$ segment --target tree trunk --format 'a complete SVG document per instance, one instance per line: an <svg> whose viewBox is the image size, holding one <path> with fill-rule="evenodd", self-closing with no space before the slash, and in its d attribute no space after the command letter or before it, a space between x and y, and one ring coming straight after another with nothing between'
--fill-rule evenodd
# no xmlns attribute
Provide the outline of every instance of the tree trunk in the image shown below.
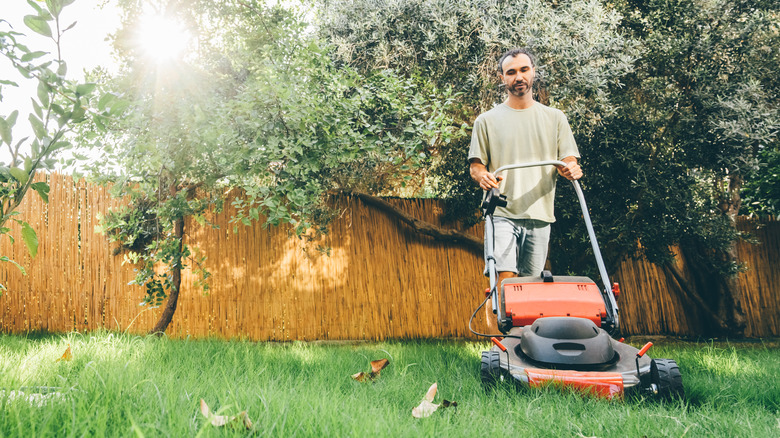
<svg viewBox="0 0 780 438"><path fill-rule="evenodd" d="M722 317L729 322L729 332L736 335L743 336L747 324L747 320L742 302L742 297L739 288L737 273L723 278L724 285L723 289L724 297L723 305L721 309ZM730 261L738 261L737 257L736 242L732 242L726 254Z"/></svg>
<svg viewBox="0 0 780 438"><path fill-rule="evenodd" d="M177 307L178 299L181 283L181 271L182 263L181 256L183 248L184 228L184 218L177 218L174 223L174 234L178 241L178 255L172 267L172 287L164 310L155 326L150 333L162 336L171 322Z"/></svg>
<svg viewBox="0 0 780 438"><path fill-rule="evenodd" d="M736 240L731 242L727 248L721 249L708 248L696 241L680 245L681 255L685 262L692 278L689 282L672 262L664 266L666 272L676 279L683 296L701 310L707 324L703 327L706 335L720 335L743 336L746 326L746 319L736 273L730 274L722 272L730 265L738 262L737 245ZM732 227L736 228L736 220L741 204L740 191L742 184L741 176L737 173L728 174L729 189L720 200L720 209L730 222Z"/></svg>
<svg viewBox="0 0 780 438"><path fill-rule="evenodd" d="M730 332L736 334L743 335L746 325L746 317L739 288L737 275L736 273L723 279L724 284L723 287L724 296L723 305L721 309L722 317L728 321L730 325ZM740 173L730 173L728 192L729 197L728 210L725 212L734 228L736 228L736 221L742 202L740 194L743 180ZM735 263L738 262L737 246L737 241L732 241L723 255L727 261Z"/></svg>
<svg viewBox="0 0 780 438"><path fill-rule="evenodd" d="M676 281L684 299L686 299L689 303L698 307L703 312L706 319L711 322L716 332L720 333L728 331L728 324L721 317L708 303L706 298L701 296L698 292L699 288L696 281L690 282L685 278L683 274L673 261L662 265L667 275L671 275ZM688 262L689 266L692 264Z"/></svg>

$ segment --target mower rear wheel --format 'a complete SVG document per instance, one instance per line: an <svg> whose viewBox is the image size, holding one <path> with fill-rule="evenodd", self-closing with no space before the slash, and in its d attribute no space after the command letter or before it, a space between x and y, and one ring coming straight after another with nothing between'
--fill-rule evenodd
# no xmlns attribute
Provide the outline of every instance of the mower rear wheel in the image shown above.
<svg viewBox="0 0 780 438"><path fill-rule="evenodd" d="M491 350L489 351L483 351L481 362L480 375L483 385L490 387L495 385L504 380L504 375L500 366L500 352Z"/></svg>
<svg viewBox="0 0 780 438"><path fill-rule="evenodd" d="M684 397L684 391L681 374L678 365L674 360L668 359L653 359L651 366L651 375L652 381L657 387L658 393L658 397L664 400L670 400Z"/></svg>

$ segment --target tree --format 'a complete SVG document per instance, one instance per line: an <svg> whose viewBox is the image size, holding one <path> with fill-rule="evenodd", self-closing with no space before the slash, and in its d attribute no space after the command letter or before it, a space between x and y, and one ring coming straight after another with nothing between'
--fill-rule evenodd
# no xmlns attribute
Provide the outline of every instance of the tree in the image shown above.
<svg viewBox="0 0 780 438"><path fill-rule="evenodd" d="M175 312L182 271L193 251L184 244L184 219L220 205L225 187L240 188L245 195L226 200L238 207L237 224L263 219L268 225L293 224L299 234L326 226L333 213L327 197L337 192L366 190L376 193L405 183L428 158L427 150L448 139L446 112L442 110L449 102L448 92L438 90L419 77L400 78L390 70L365 77L348 68L336 68L326 51L293 12L279 7L265 7L253 1L213 2L163 2L165 12L197 26L190 29L208 41L221 41L217 47L201 47L199 53L164 75L157 69L145 70L144 54L133 49L130 36L134 21L141 15L139 2L127 1L127 25L117 38L128 64L124 74L114 82L132 103L127 117L109 128L111 135L104 138L106 156L102 163L116 163L116 194L132 196L130 206L105 216L102 229L113 239L119 241L128 259L141 265L135 283L147 286L146 304L162 304L167 297L166 307L153 332L164 332ZM154 271L160 262L166 266L164 274Z"/></svg>
<svg viewBox="0 0 780 438"><path fill-rule="evenodd" d="M602 231L617 257L638 251L663 267L679 283L681 293L707 321L705 330L711 333L741 334L745 322L736 283L736 273L741 268L736 257L736 241L740 236L735 227L735 218L741 207L742 181L755 175L764 151L777 149L778 116L776 71L780 57L770 48L779 46L777 22L779 8L773 2L747 1L739 2L682 0L672 2L618 2L617 7L625 14L624 27L643 43L643 55L637 60L635 72L625 78L625 92L619 95L622 112L607 122L589 144L610 167L625 169L621 174L604 166L598 169L599 202L610 201L608 224ZM689 268L690 280L678 268L669 249L671 245L679 246Z"/></svg>
<svg viewBox="0 0 780 438"><path fill-rule="evenodd" d="M7 225L9 221L17 222L21 227L22 238L32 258L37 254L38 240L35 230L24 220L19 218L17 209L30 189L35 190L44 202L48 202L49 185L45 182L33 182L36 172L52 170L60 153L73 147L67 135L76 126L90 117L98 119L109 117L110 111L96 111L93 105L97 99L94 92L95 83L80 83L67 79L67 65L60 55L60 45L63 35L75 26L76 21L66 26L60 20L62 10L74 0L47 0L43 2L28 1L33 13L24 17L24 23L31 30L50 39L56 50L56 56L42 50L34 50L23 44L25 35L12 29L2 30L9 24L0 18L0 54L8 60L18 73L18 77L0 78L0 102L2 98L2 86L18 87L22 81L37 81L36 94L31 97L34 112L28 115L28 123L34 137L14 138L14 130L17 126L19 111L15 110L6 116L0 114L0 140L8 149L9 161L0 163L0 235L7 235L14 242ZM0 261L12 263L24 272L24 268L6 256L0 256Z"/></svg>
<svg viewBox="0 0 780 438"><path fill-rule="evenodd" d="M144 20L154 20L158 26L182 26L181 32L189 32L207 41L220 38L218 27L227 23L206 20L215 10L205 2L156 2L152 13L145 10L151 4L130 0L121 3L124 13L123 24L114 41L123 67L119 76L104 78L109 87L126 100L125 117L110 124L105 135L98 137L102 155L89 169L94 178L103 182L113 182L112 195L119 197L129 197L129 205L108 212L101 220L101 228L111 241L118 242L117 253L125 251L125 259L139 267L133 283L145 287L146 295L142 305L159 306L165 303L165 308L151 333L164 334L175 313L181 284L182 270L192 265L204 291L208 291L208 273L202 266L204 258L185 243L185 218L192 217L204 224L203 214L213 208L219 210L223 204L219 191L231 170L220 156L238 152L234 150L222 151L223 139L211 136L208 125L215 122L210 112L235 94L231 89L237 84L218 63L222 60L207 49L204 56L181 54L170 59L155 58L141 42L142 31L165 33L165 28L144 29ZM92 130L89 126L82 135L86 138ZM238 163L241 156L231 156Z"/></svg>

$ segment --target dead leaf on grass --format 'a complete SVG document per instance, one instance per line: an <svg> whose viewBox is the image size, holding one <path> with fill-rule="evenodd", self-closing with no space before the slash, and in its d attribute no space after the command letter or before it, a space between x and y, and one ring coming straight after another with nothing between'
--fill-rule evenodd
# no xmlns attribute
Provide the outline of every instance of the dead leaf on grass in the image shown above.
<svg viewBox="0 0 780 438"><path fill-rule="evenodd" d="M204 399L200 399L200 410L203 416L210 420L211 424L217 427L228 425L240 419L246 429L252 429L252 423L245 410L234 416L229 416L217 415L211 412Z"/></svg>
<svg viewBox="0 0 780 438"><path fill-rule="evenodd" d="M71 347L69 343L68 346L64 353L60 358L56 360L56 362L63 361L70 361L72 360L72 356Z"/></svg>
<svg viewBox="0 0 780 438"><path fill-rule="evenodd" d="M445 399L441 404L434 404L433 401L437 392L437 383L434 383L427 391L423 399L418 406L412 409L412 415L416 418L423 418L431 416L438 408L457 407L457 402L452 402Z"/></svg>
<svg viewBox="0 0 780 438"><path fill-rule="evenodd" d="M32 405L39 407L44 407L47 403L51 402L64 400L65 397L63 393L58 392L38 393L27 393L20 390L12 390L7 395L5 390L0 390L0 399L7 398L8 401L18 400L22 400Z"/></svg>
<svg viewBox="0 0 780 438"><path fill-rule="evenodd" d="M350 376L355 380L362 382L367 381L372 381L379 377L381 371L389 365L389 359L381 359L379 360L375 360L370 362L371 368L370 373L360 372Z"/></svg>

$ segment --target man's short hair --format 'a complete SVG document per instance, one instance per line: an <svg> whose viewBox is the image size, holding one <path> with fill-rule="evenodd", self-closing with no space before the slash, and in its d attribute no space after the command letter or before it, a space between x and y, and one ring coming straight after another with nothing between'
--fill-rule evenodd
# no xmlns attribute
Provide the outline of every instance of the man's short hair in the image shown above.
<svg viewBox="0 0 780 438"><path fill-rule="evenodd" d="M503 63L506 59L510 57L514 58L518 55L523 54L529 57L530 60L533 67L535 67L535 59L533 55L529 49L525 48L514 48L507 51L500 57L497 68L499 74L503 74Z"/></svg>

